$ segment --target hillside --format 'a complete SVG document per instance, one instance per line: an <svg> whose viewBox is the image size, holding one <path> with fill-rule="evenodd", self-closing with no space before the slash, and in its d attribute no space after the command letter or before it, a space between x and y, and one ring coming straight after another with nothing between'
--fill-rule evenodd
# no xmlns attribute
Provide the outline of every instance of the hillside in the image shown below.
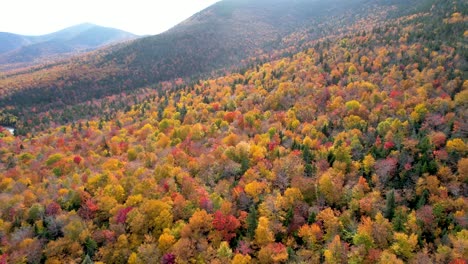
<svg viewBox="0 0 468 264"><path fill-rule="evenodd" d="M62 57L65 55L76 54L76 52L90 51L103 46L136 38L137 36L121 30L103 27L87 23L67 28L50 34L39 36L25 36L0 32L0 69L10 69L43 62Z"/></svg>
<svg viewBox="0 0 468 264"><path fill-rule="evenodd" d="M3 32L1 32L0 35L0 54L2 54L19 48L22 46L27 45L31 43L32 42L23 36L15 34Z"/></svg>
<svg viewBox="0 0 468 264"><path fill-rule="evenodd" d="M59 112L52 117L59 123L70 121L69 117L62 117L62 113L68 106L75 106L110 96L134 92L137 88L155 86L160 82L183 78L218 75L251 64L249 58L272 53L277 50L285 50L289 53L302 49L300 43L329 36L338 35L350 30L356 20L389 7L396 1L385 0L379 1L356 0L350 1L337 0L331 1L296 1L276 0L272 2L264 0L246 1L224 0L210 7L170 30L160 35L143 38L130 43L93 53L65 62L7 73L0 80L0 107L19 118L20 125L28 131L36 130L24 121L37 119L39 114L51 111ZM397 8L402 8L402 4L398 3Z"/></svg>
<svg viewBox="0 0 468 264"><path fill-rule="evenodd" d="M466 43L467 6L464 1L420 0L420 10L395 12L395 6L379 9L357 20L345 34L304 42L301 51L215 78L186 83L182 80L162 83L153 89L141 90L135 104L111 117L102 116L29 134L25 137L15 137L2 130L0 135L0 263L359 263L397 264L408 263L466 263L468 239L468 119L468 93ZM110 109L117 101L93 101L89 106ZM289 37L289 41L303 38L302 32Z"/></svg>

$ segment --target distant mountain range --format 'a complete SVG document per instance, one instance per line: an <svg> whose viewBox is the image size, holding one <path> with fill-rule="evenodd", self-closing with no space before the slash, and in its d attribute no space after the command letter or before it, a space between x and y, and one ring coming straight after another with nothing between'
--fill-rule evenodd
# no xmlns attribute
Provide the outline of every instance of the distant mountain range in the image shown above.
<svg viewBox="0 0 468 264"><path fill-rule="evenodd" d="M73 54L77 52L88 51L110 44L137 38L134 34L117 29L100 26L88 23L85 23L74 26L49 34L37 36L27 36L4 32L0 32L0 64L26 64L58 57L67 54Z"/></svg>

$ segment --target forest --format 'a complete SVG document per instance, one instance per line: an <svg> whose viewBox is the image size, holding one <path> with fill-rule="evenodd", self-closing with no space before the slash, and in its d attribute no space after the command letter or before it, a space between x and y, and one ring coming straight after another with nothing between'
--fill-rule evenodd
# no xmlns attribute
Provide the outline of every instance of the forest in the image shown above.
<svg viewBox="0 0 468 264"><path fill-rule="evenodd" d="M468 156L467 5L465 1L422 0L421 9L404 12L391 5L375 7L374 12L356 19L336 34L315 39L306 37L308 31L298 31L282 41L291 44L254 58L244 69L208 79L176 79L145 88L139 94L124 93L85 103L84 107L107 108L107 116L83 118L61 125L48 122L39 130L17 137L0 128L0 263L341 263L364 264L433 263L466 264L468 257Z"/></svg>

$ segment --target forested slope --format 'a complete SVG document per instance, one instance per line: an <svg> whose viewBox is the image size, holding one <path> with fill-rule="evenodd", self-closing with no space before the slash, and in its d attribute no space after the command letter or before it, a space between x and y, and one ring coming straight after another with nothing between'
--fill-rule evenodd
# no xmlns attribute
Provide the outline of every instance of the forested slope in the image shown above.
<svg viewBox="0 0 468 264"><path fill-rule="evenodd" d="M10 263L215 263L466 263L468 238L467 223L468 166L467 125L468 82L466 78L466 4L462 1L434 1L427 10L383 21L365 18L357 22L368 27L364 31L361 27L353 34L306 43L309 48L286 57L217 78L204 80L192 85L166 82L136 105L108 120L90 119L23 137L13 137L6 131L0 132L0 261Z"/></svg>
<svg viewBox="0 0 468 264"><path fill-rule="evenodd" d="M0 77L0 107L4 112L16 116L17 124L5 124L18 126L20 134L41 130L40 124L44 124L51 120L56 123L65 123L82 118L87 118L95 116L92 112L79 108L96 100L129 93L139 94L138 88L157 87L159 82L170 81L180 78L196 80L201 77L218 76L235 69L247 67L252 64L251 58L267 57L279 50L292 54L300 50L300 46L309 41L331 36L336 36L349 31L351 26L358 20L391 8L397 13L405 9L407 4L401 1L385 0L374 1L364 0L351 0L316 1L302 0L292 1L280 0L270 1L260 0L250 1L224 0L204 10L165 33L140 39L124 45L120 45L64 61L8 72ZM69 112L85 113L81 115L69 116ZM420 6L418 2L412 8ZM386 17L377 17L382 21Z"/></svg>

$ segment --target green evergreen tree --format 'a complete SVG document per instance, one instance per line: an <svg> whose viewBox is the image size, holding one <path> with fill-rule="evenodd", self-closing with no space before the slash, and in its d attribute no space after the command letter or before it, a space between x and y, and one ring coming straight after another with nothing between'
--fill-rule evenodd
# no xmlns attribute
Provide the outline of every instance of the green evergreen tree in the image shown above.
<svg viewBox="0 0 468 264"><path fill-rule="evenodd" d="M393 219L395 212L395 208L396 206L395 201L394 190L391 191L386 194L386 205L384 213L384 216L391 221Z"/></svg>
<svg viewBox="0 0 468 264"><path fill-rule="evenodd" d="M247 224L247 235L249 238L253 238L255 234L255 231L257 227L258 223L258 213L256 208L253 204L250 208L249 213L246 220Z"/></svg>
<svg viewBox="0 0 468 264"><path fill-rule="evenodd" d="M418 209L424 206L425 205L426 205L428 199L430 194L428 190L426 189L425 189L419 199L416 205L416 209Z"/></svg>

